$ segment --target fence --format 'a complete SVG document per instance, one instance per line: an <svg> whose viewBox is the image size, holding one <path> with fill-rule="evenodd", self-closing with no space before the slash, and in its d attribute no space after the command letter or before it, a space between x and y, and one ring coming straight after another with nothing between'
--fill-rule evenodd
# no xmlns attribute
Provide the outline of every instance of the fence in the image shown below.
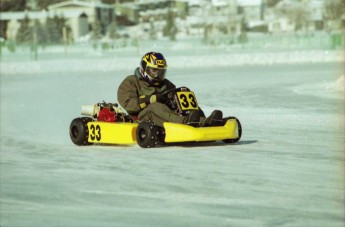
<svg viewBox="0 0 345 227"><path fill-rule="evenodd" d="M9 58L16 58L20 55L25 58L34 58L65 57L77 57L81 55L85 57L109 56L118 54L131 56L132 55L141 55L146 52L151 51L160 51L170 55L185 55L206 54L229 53L242 52L240 53L261 52L296 51L297 50L326 50L343 49L345 45L344 33L332 34L328 34L324 32L310 34L284 34L276 35L257 33L247 33L245 39L234 39L224 36L220 36L213 39L205 41L202 37L180 37L175 41L171 41L167 39L154 40L126 39L119 39L112 41L96 43L88 40L77 40L74 44L67 46L62 45L46 46L44 47L39 45L35 48L28 46L16 45L12 42L2 42L0 50L2 60Z"/></svg>

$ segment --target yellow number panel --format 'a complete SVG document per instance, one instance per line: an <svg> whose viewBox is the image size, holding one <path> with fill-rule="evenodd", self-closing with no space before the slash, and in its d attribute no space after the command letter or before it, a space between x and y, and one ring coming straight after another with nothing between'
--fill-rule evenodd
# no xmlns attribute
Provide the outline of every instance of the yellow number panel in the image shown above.
<svg viewBox="0 0 345 227"><path fill-rule="evenodd" d="M88 125L89 134L88 138L88 142L93 143L97 143L122 144L132 144L136 142L136 129L138 124L134 123L119 123L99 122L89 122Z"/></svg>
<svg viewBox="0 0 345 227"><path fill-rule="evenodd" d="M198 104L195 96L193 92L189 91L180 91L182 92L177 92L177 96L181 110L198 110Z"/></svg>

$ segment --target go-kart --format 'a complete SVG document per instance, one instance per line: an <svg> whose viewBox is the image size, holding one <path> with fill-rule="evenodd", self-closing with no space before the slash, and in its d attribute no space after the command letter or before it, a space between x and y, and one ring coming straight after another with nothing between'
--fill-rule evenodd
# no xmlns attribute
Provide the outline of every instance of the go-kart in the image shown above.
<svg viewBox="0 0 345 227"><path fill-rule="evenodd" d="M235 143L240 140L242 133L242 128L239 120L235 117L226 117L221 120L217 126L199 127L191 122L191 125L167 122L163 122L163 127L158 126L153 122L142 122L138 121L136 116L130 116L121 109L118 104L106 103L104 102L93 105L83 105L81 114L89 117L77 117L71 122L69 131L72 142L77 145L104 144L133 144L137 143L140 147L147 148L171 143L190 142L201 142L221 140L227 143ZM200 110L194 93L185 87L180 87L166 92L162 94L167 100L165 104L172 109L176 110L179 115L186 116L191 111L196 110Z"/></svg>

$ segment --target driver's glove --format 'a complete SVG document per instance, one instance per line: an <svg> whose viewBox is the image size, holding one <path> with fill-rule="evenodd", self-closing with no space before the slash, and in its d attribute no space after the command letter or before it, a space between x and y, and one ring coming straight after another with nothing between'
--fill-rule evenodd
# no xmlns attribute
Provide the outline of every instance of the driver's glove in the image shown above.
<svg viewBox="0 0 345 227"><path fill-rule="evenodd" d="M164 96L158 93L157 94L149 95L143 95L139 97L139 103L140 109L143 109L148 105L152 103L159 102L164 104L167 100L168 99Z"/></svg>

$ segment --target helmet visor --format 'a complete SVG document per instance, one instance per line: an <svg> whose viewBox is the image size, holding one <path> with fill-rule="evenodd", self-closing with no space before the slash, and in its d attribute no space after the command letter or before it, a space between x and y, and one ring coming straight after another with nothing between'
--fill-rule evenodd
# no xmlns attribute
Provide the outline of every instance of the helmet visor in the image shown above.
<svg viewBox="0 0 345 227"><path fill-rule="evenodd" d="M158 68L147 67L146 70L146 72L149 76L155 80L162 81L165 79L166 69L162 69Z"/></svg>

